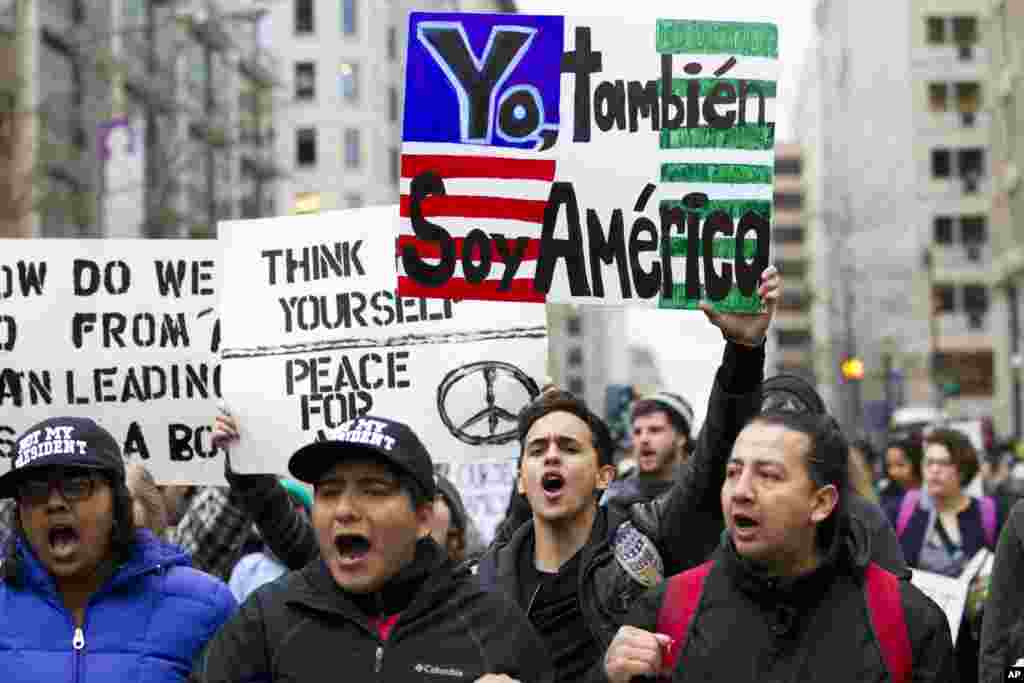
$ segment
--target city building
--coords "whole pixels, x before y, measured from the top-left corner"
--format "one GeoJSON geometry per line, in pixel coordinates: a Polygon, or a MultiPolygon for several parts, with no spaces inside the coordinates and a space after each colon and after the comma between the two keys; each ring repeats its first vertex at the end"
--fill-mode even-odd
{"type": "Polygon", "coordinates": [[[276,156],[288,170],[278,187],[277,203],[281,213],[299,213],[398,202],[408,14],[411,10],[516,12],[515,3],[509,0],[284,0],[266,5],[270,12],[268,27],[270,42],[284,63],[285,99],[275,111],[279,135],[276,141],[276,156]]]}
{"type": "Polygon", "coordinates": [[[1024,431],[1024,398],[1022,394],[1022,323],[1024,288],[1024,189],[1021,185],[1021,173],[1024,168],[1024,97],[1021,93],[1024,83],[1024,0],[1001,0],[993,3],[984,23],[982,46],[988,51],[990,63],[985,88],[991,95],[986,101],[986,108],[991,116],[991,146],[995,171],[990,217],[993,249],[995,256],[992,270],[995,355],[995,395],[993,417],[997,433],[1021,438],[1024,431]]]}
{"type": "Polygon", "coordinates": [[[154,2],[144,0],[47,2],[8,0],[0,5],[0,54],[6,86],[0,88],[0,134],[8,141],[0,156],[7,210],[0,219],[0,235],[28,237],[213,237],[218,219],[275,215],[274,183],[280,171],[273,162],[273,90],[278,79],[277,63],[260,39],[259,23],[266,11],[252,2],[203,0],[154,2]]]}
{"type": "Polygon", "coordinates": [[[776,144],[775,159],[772,246],[774,262],[785,280],[783,297],[779,304],[773,326],[773,341],[768,345],[767,374],[784,373],[799,375],[815,383],[813,324],[811,315],[812,285],[810,277],[807,229],[804,219],[803,159],[800,146],[791,144],[776,144]]]}
{"type": "Polygon", "coordinates": [[[979,44],[981,9],[975,0],[914,0],[905,11],[889,13],[882,23],[871,4],[821,0],[815,10],[817,36],[802,84],[798,133],[813,175],[804,177],[814,202],[808,217],[814,246],[814,329],[823,332],[818,380],[829,386],[833,408],[854,431],[882,432],[893,409],[912,404],[940,405],[954,416],[982,416],[992,411],[993,326],[987,284],[993,261],[987,217],[993,188],[989,141],[991,122],[985,108],[989,95],[984,84],[989,64],[988,50],[979,44]],[[863,360],[863,380],[844,380],[838,370],[849,357],[863,360]]]}

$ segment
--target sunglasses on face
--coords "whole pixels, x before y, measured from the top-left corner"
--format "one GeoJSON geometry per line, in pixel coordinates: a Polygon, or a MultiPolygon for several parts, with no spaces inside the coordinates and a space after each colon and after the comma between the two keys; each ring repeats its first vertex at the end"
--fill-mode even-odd
{"type": "Polygon", "coordinates": [[[37,478],[27,479],[19,483],[16,488],[16,496],[18,501],[23,504],[33,506],[45,505],[49,500],[52,491],[55,487],[65,501],[71,503],[80,502],[89,498],[94,492],[99,481],[98,475],[87,472],[59,472],[47,478],[37,478]]]}

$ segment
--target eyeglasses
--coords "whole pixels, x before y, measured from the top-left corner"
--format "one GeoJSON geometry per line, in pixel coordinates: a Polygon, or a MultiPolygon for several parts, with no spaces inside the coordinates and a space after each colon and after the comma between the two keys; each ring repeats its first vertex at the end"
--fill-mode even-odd
{"type": "Polygon", "coordinates": [[[925,469],[930,466],[935,466],[944,468],[951,468],[955,466],[955,463],[948,459],[940,459],[925,457],[922,461],[922,465],[925,469]]]}
{"type": "Polygon", "coordinates": [[[96,488],[98,481],[96,475],[85,473],[67,474],[61,473],[49,478],[37,478],[24,480],[16,486],[16,497],[20,503],[31,506],[37,506],[44,505],[49,501],[52,489],[56,488],[65,501],[71,503],[81,502],[91,497],[96,488]]]}

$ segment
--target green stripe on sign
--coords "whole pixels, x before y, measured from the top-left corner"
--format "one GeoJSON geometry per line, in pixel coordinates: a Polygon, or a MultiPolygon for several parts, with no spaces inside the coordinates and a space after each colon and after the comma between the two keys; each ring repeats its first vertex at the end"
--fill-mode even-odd
{"type": "Polygon", "coordinates": [[[774,146],[774,123],[763,126],[753,125],[738,126],[730,129],[696,128],[683,128],[672,130],[664,129],[660,130],[660,149],[726,149],[749,150],[771,150],[774,146]]]}
{"type": "MultiPolygon", "coordinates": [[[[738,288],[733,287],[723,300],[711,303],[714,309],[721,312],[742,313],[750,313],[755,314],[761,312],[761,303],[756,294],[748,297],[742,295],[738,288]]],[[[691,310],[696,310],[704,295],[704,287],[700,287],[701,297],[696,299],[689,299],[685,296],[686,284],[675,284],[673,288],[673,295],[671,299],[660,298],[658,302],[658,309],[691,310]]]]}
{"type": "MultiPolygon", "coordinates": [[[[713,258],[728,259],[734,259],[735,253],[735,238],[720,237],[713,240],[712,254],[713,258]]],[[[671,242],[671,256],[678,257],[687,256],[688,237],[672,237],[671,242]]],[[[756,240],[744,240],[743,249],[745,261],[753,260],[756,250],[756,240]]],[[[702,254],[702,246],[698,238],[698,253],[702,254]]]]}
{"type": "Polygon", "coordinates": [[[714,183],[737,184],[771,184],[773,180],[774,168],[770,166],[741,164],[662,163],[661,168],[661,182],[668,183],[714,183]]]}
{"type": "MultiPolygon", "coordinates": [[[[756,104],[758,91],[768,99],[777,98],[777,85],[775,81],[757,80],[745,80],[748,85],[747,94],[747,99],[756,104]]],[[[708,78],[704,79],[697,79],[700,85],[699,97],[709,97],[713,89],[718,83],[730,84],[735,88],[736,96],[740,96],[740,79],[724,79],[708,78]]],[[[687,86],[693,79],[675,78],[672,81],[672,90],[674,94],[682,96],[688,95],[687,86]]],[[[662,88],[660,79],[657,83],[657,91],[660,97],[662,88]]]]}
{"type": "MultiPolygon", "coordinates": [[[[710,200],[699,212],[702,220],[715,211],[723,211],[730,215],[734,221],[738,221],[744,215],[749,212],[755,212],[770,220],[772,208],[771,202],[766,200],[710,200]]],[[[684,211],[688,211],[681,200],[663,200],[660,204],[660,209],[670,209],[676,207],[682,208],[684,211]]]]}
{"type": "Polygon", "coordinates": [[[765,23],[725,22],[658,19],[656,26],[656,49],[658,53],[723,54],[734,56],[744,56],[778,58],[778,29],[776,25],[765,23]]]}

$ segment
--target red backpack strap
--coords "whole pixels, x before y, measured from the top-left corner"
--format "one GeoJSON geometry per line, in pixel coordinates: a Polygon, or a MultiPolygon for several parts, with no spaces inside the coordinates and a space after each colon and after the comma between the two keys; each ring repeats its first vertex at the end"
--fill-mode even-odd
{"type": "Polygon", "coordinates": [[[865,580],[867,602],[872,624],[882,652],[883,659],[890,674],[891,683],[910,683],[912,668],[912,651],[904,614],[898,577],[872,563],[867,568],[865,580]]]}
{"type": "Polygon", "coordinates": [[[695,613],[700,600],[705,580],[713,565],[713,561],[709,560],[699,566],[669,578],[657,620],[657,633],[668,635],[672,638],[673,642],[667,653],[663,666],[666,670],[674,670],[678,656],[681,653],[687,637],[689,625],[695,613]]]}
{"type": "Polygon", "coordinates": [[[901,537],[907,526],[917,506],[920,499],[920,489],[911,489],[905,493],[901,501],[898,514],[896,528],[896,533],[897,537],[901,537]]]}
{"type": "Polygon", "coordinates": [[[981,496],[979,499],[982,523],[986,541],[990,548],[994,549],[997,541],[996,534],[996,507],[994,499],[989,496],[981,496]]]}

